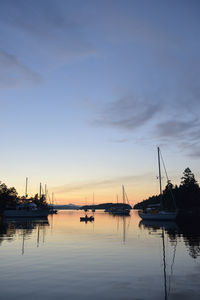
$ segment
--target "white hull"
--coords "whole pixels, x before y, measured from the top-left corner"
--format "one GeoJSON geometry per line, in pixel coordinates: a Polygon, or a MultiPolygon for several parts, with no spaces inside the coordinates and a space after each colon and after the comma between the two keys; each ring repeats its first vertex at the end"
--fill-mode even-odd
{"type": "Polygon", "coordinates": [[[140,217],[144,220],[158,220],[162,221],[167,220],[175,220],[177,218],[177,214],[179,213],[175,212],[167,212],[161,211],[157,213],[146,212],[148,213],[138,212],[138,213],[140,217]]]}
{"type": "Polygon", "coordinates": [[[33,210],[35,211],[27,210],[5,210],[3,213],[4,217],[12,217],[10,218],[17,217],[24,218],[31,217],[29,218],[38,217],[47,217],[48,215],[48,210],[44,210],[40,209],[42,210],[33,210]]]}

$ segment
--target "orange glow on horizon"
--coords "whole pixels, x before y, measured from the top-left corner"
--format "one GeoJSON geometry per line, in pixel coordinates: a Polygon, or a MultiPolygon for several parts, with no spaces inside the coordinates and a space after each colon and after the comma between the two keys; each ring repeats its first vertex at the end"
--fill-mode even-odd
{"type": "MultiPolygon", "coordinates": [[[[85,195],[90,195],[88,196],[83,196],[79,194],[75,193],[73,194],[61,194],[56,195],[55,200],[55,204],[66,205],[70,203],[77,205],[93,205],[93,196],[89,193],[85,193],[85,195]]],[[[94,204],[111,203],[117,203],[117,194],[118,196],[118,203],[122,203],[123,201],[122,196],[120,193],[118,194],[113,191],[105,192],[99,191],[95,193],[94,200],[94,204]]],[[[134,205],[143,200],[144,200],[153,195],[158,194],[157,190],[155,192],[151,189],[146,189],[141,192],[136,193],[132,192],[127,193],[128,200],[130,205],[134,205]]]]}
{"type": "MultiPolygon", "coordinates": [[[[48,191],[48,195],[47,200],[49,204],[52,200],[52,192],[54,195],[54,204],[62,205],[73,204],[82,206],[83,205],[88,205],[106,203],[117,203],[117,197],[118,199],[118,203],[123,203],[122,194],[122,184],[117,181],[113,180],[103,182],[97,182],[74,183],[53,188],[54,187],[49,187],[48,191]]],[[[150,197],[150,196],[159,194],[159,188],[158,181],[155,176],[151,176],[142,176],[134,180],[130,179],[126,182],[123,183],[128,200],[130,205],[132,206],[150,197]]],[[[32,194],[28,196],[32,196],[37,193],[38,193],[37,187],[32,190],[32,194]]],[[[44,189],[42,192],[44,193],[44,189]]]]}

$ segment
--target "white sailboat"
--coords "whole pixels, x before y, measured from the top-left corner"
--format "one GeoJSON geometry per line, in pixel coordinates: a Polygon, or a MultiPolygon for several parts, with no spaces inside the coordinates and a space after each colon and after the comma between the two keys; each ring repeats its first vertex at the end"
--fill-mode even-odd
{"type": "Polygon", "coordinates": [[[159,147],[157,148],[158,152],[158,159],[159,177],[160,195],[160,205],[159,209],[156,209],[156,210],[150,207],[145,210],[141,211],[138,212],[139,216],[144,220],[158,220],[162,221],[169,220],[175,220],[177,217],[178,213],[177,209],[174,211],[165,211],[163,206],[162,189],[161,175],[160,158],[160,149],[159,147]]]}

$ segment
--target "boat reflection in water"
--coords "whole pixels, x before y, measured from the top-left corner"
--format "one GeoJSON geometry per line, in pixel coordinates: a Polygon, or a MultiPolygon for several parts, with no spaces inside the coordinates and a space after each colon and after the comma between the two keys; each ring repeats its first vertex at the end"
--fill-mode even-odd
{"type": "Polygon", "coordinates": [[[143,226],[144,228],[155,229],[162,229],[162,228],[166,230],[168,229],[169,230],[178,230],[178,226],[176,222],[172,221],[167,221],[151,220],[141,220],[139,224],[139,227],[143,226]]]}
{"type": "Polygon", "coordinates": [[[200,220],[193,218],[195,219],[185,219],[177,221],[178,222],[172,221],[159,221],[161,222],[154,220],[144,220],[140,221],[139,226],[139,227],[143,227],[144,229],[148,229],[150,234],[154,231],[158,231],[163,229],[169,238],[170,243],[176,242],[177,238],[182,238],[185,245],[188,250],[189,254],[192,258],[197,258],[200,254],[200,220]]]}
{"type": "Polygon", "coordinates": [[[0,238],[2,242],[5,238],[6,239],[14,240],[15,236],[18,235],[22,237],[22,255],[24,254],[25,248],[25,240],[30,238],[29,237],[34,233],[32,232],[37,231],[37,247],[39,247],[40,241],[41,236],[42,236],[42,240],[44,243],[45,231],[45,227],[50,225],[49,224],[47,217],[42,217],[44,218],[2,218],[1,222],[0,238]]]}
{"type": "Polygon", "coordinates": [[[145,228],[149,230],[149,234],[156,233],[156,232],[161,236],[162,242],[162,250],[163,268],[163,272],[164,292],[164,298],[165,300],[169,299],[169,297],[171,289],[171,285],[173,274],[173,270],[175,259],[177,242],[177,238],[173,239],[174,245],[172,261],[171,260],[170,274],[167,275],[166,251],[165,245],[166,243],[166,233],[176,234],[175,235],[176,238],[179,228],[175,221],[168,221],[148,220],[143,220],[139,222],[139,227],[141,227],[145,228]]]}
{"type": "MultiPolygon", "coordinates": [[[[156,203],[156,208],[154,203],[154,206],[143,209],[143,211],[138,211],[139,216],[144,220],[155,220],[159,221],[159,220],[164,222],[165,221],[171,221],[176,219],[178,215],[178,211],[176,206],[176,202],[170,187],[169,187],[171,195],[174,212],[168,209],[166,210],[163,199],[162,182],[161,170],[161,166],[160,161],[162,157],[160,152],[160,148],[159,147],[157,148],[158,154],[158,161],[159,177],[160,197],[160,202],[158,206],[156,203]]],[[[163,159],[162,158],[163,165],[166,175],[168,185],[170,182],[170,181],[167,174],[163,159]]]]}
{"type": "MultiPolygon", "coordinates": [[[[163,265],[164,287],[164,298],[165,300],[169,299],[169,297],[171,290],[174,263],[175,263],[176,250],[178,241],[183,240],[185,245],[188,250],[189,254],[193,259],[197,259],[200,255],[200,221],[196,219],[188,221],[184,220],[178,222],[170,221],[164,221],[148,220],[144,220],[140,221],[139,226],[149,231],[149,234],[156,234],[161,237],[162,243],[163,265]],[[172,247],[172,255],[171,262],[166,263],[166,251],[165,246],[168,239],[172,247]],[[167,265],[170,266],[167,273],[167,265]]],[[[179,253],[176,254],[179,255],[179,253]]]]}
{"type": "Polygon", "coordinates": [[[122,215],[114,214],[110,214],[110,216],[112,216],[115,220],[116,218],[117,224],[117,230],[118,232],[120,228],[120,224],[122,224],[122,240],[124,245],[125,245],[127,236],[127,233],[130,225],[131,217],[130,215],[122,215]]]}
{"type": "MultiPolygon", "coordinates": [[[[44,298],[49,300],[60,299],[91,299],[120,300],[125,299],[164,300],[186,299],[195,300],[199,299],[199,287],[200,231],[198,224],[191,227],[189,223],[181,224],[173,222],[141,222],[139,228],[138,225],[140,220],[136,211],[131,211],[131,216],[115,216],[96,210],[95,215],[95,222],[80,222],[80,218],[85,216],[84,211],[68,211],[64,210],[55,215],[48,216],[50,227],[47,220],[29,220],[21,224],[20,220],[2,222],[0,237],[1,271],[2,275],[0,281],[2,299],[27,299],[32,300],[44,298]]],[[[93,214],[86,213],[89,217],[93,214]]]]}
{"type": "Polygon", "coordinates": [[[93,222],[94,220],[94,216],[89,216],[85,215],[84,217],[80,217],[80,222],[85,222],[85,223],[89,222],[93,222]]]}

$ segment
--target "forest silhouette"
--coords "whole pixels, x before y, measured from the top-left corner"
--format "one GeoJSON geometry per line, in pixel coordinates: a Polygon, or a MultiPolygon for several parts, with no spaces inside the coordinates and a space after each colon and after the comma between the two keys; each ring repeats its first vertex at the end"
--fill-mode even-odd
{"type": "MultiPolygon", "coordinates": [[[[178,208],[180,214],[195,215],[200,215],[200,188],[198,183],[195,178],[194,174],[191,172],[190,168],[186,168],[183,173],[181,180],[180,185],[173,185],[169,179],[168,182],[162,194],[162,198],[163,206],[166,211],[172,211],[178,208]]],[[[154,195],[143,201],[135,205],[133,209],[146,209],[146,208],[156,204],[156,205],[160,204],[161,199],[161,195],[154,195]]]]}

